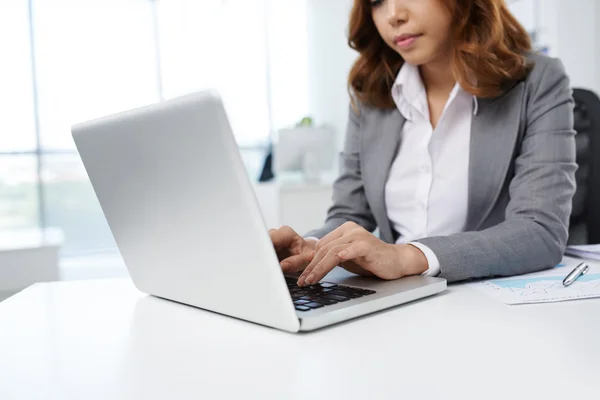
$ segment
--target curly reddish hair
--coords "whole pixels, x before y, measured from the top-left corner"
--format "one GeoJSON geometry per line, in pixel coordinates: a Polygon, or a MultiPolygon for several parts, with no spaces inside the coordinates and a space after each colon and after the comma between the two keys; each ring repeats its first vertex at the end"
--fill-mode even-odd
{"type": "MultiPolygon", "coordinates": [[[[527,60],[527,52],[531,50],[531,42],[527,32],[509,11],[504,0],[440,0],[453,16],[452,31],[452,65],[454,76],[463,89],[476,96],[484,98],[497,96],[503,93],[508,84],[523,79],[528,73],[531,67],[527,60]]],[[[386,44],[379,34],[372,18],[370,0],[355,0],[350,16],[348,45],[360,54],[349,73],[348,84],[353,100],[379,108],[387,109],[395,107],[391,94],[391,88],[404,61],[400,55],[386,44]]]]}

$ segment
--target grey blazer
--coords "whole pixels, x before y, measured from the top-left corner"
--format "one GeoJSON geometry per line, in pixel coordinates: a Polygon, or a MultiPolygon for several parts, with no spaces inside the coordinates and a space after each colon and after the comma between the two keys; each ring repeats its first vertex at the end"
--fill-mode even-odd
{"type": "MultiPolygon", "coordinates": [[[[575,146],[573,124],[573,100],[569,81],[561,61],[532,53],[530,60],[534,65],[529,75],[498,98],[478,98],[478,110],[472,121],[470,148],[468,210],[465,232],[442,237],[431,237],[415,240],[431,248],[439,259],[442,276],[451,281],[482,277],[516,275],[552,267],[560,262],[566,246],[572,198],[575,191],[575,146]]],[[[351,108],[344,149],[340,156],[340,175],[334,184],[333,203],[324,226],[305,235],[320,238],[350,220],[372,232],[378,227],[381,239],[388,243],[395,243],[398,237],[387,216],[384,189],[392,163],[398,152],[401,130],[405,121],[398,109],[384,110],[360,105],[358,116],[351,108]]]]}

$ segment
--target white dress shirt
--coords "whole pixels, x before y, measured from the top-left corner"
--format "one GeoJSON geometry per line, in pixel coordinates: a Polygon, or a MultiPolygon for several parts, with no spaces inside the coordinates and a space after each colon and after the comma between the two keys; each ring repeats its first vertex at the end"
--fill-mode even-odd
{"type": "MultiPolygon", "coordinates": [[[[477,98],[463,90],[457,83],[451,92],[442,114],[435,129],[431,125],[426,91],[417,66],[404,63],[392,87],[392,97],[398,109],[406,120],[401,132],[401,140],[398,153],[391,167],[385,189],[385,199],[387,215],[393,227],[400,235],[397,244],[408,243],[420,249],[426,256],[430,268],[423,275],[437,276],[440,272],[440,261],[429,247],[414,241],[422,238],[434,236],[445,236],[463,231],[466,223],[468,200],[468,175],[472,116],[477,113],[477,98]]],[[[310,237],[306,239],[319,239],[310,237]]]]}
{"type": "Polygon", "coordinates": [[[401,141],[398,153],[392,165],[385,188],[385,198],[388,217],[393,227],[400,235],[397,243],[408,243],[420,249],[425,255],[429,264],[429,269],[424,275],[437,276],[440,271],[439,261],[431,249],[424,245],[412,241],[431,236],[444,236],[463,231],[466,223],[468,200],[468,174],[472,115],[477,111],[477,98],[464,91],[457,83],[451,93],[436,128],[432,129],[426,92],[417,66],[404,63],[392,88],[392,96],[400,112],[406,120],[401,132],[401,141]]]}

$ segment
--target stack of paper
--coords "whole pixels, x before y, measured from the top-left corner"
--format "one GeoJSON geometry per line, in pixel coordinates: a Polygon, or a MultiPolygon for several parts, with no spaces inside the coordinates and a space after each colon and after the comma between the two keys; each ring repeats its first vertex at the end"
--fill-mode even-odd
{"type": "Polygon", "coordinates": [[[600,260],[600,244],[596,244],[593,245],[568,246],[565,252],[568,255],[583,258],[591,259],[596,260],[600,260]]]}
{"type": "Polygon", "coordinates": [[[574,283],[567,287],[563,286],[562,281],[577,263],[568,263],[567,265],[561,264],[555,268],[541,272],[507,278],[493,279],[471,284],[471,285],[508,305],[555,302],[600,297],[600,269],[592,266],[588,273],[579,277],[574,283]]]}

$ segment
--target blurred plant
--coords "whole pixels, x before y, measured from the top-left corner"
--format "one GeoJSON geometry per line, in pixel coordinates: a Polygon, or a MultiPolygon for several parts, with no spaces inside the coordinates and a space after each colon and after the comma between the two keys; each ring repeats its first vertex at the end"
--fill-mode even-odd
{"type": "Polygon", "coordinates": [[[302,118],[301,121],[296,124],[296,127],[309,127],[313,126],[313,120],[312,118],[307,116],[307,117],[302,118]]]}

